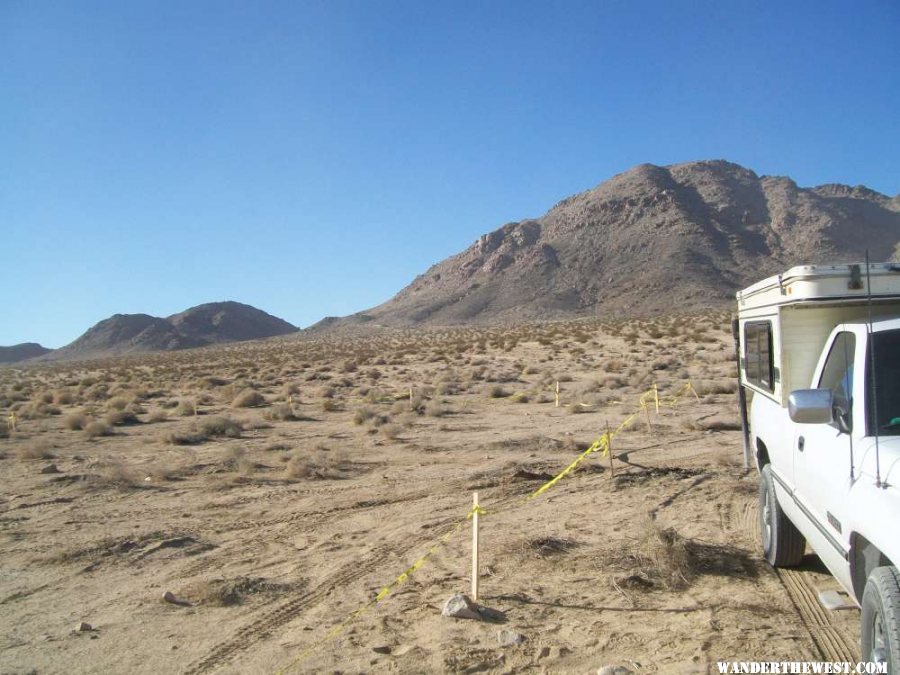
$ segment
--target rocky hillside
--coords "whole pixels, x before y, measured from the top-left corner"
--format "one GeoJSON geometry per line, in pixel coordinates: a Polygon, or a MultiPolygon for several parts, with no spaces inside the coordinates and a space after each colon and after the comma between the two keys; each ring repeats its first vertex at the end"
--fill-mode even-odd
{"type": "Polygon", "coordinates": [[[43,355],[52,351],[36,343],[23,343],[12,346],[0,346],[0,364],[16,363],[43,355]]]}
{"type": "MultiPolygon", "coordinates": [[[[604,314],[635,315],[694,310],[731,304],[736,290],[796,264],[863,260],[867,248],[873,261],[886,261],[897,254],[900,241],[900,197],[889,198],[867,188],[836,185],[802,188],[789,178],[764,176],[727,161],[699,161],[663,167],[644,164],[618,175],[592,189],[563,200],[538,219],[510,223],[482,237],[466,250],[433,266],[388,302],[336,324],[400,325],[511,321],[604,314]]],[[[322,328],[333,329],[337,322],[327,321],[322,328]]]]}
{"type": "Polygon", "coordinates": [[[201,305],[164,319],[144,314],[117,314],[96,324],[72,343],[45,356],[43,360],[94,358],[155,351],[175,350],[221,343],[271,337],[296,332],[297,328],[286,322],[251,306],[235,302],[220,302],[201,305]]]}

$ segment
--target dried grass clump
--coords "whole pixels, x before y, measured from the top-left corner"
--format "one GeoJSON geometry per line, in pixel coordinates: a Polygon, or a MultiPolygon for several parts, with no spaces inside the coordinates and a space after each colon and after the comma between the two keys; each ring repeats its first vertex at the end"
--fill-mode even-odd
{"type": "Polygon", "coordinates": [[[158,423],[168,421],[168,413],[164,410],[158,409],[151,412],[147,420],[148,423],[158,423]]]}
{"type": "Polygon", "coordinates": [[[139,424],[141,422],[134,413],[123,410],[114,410],[106,415],[105,419],[107,424],[111,426],[122,426],[139,424]]]}
{"type": "Polygon", "coordinates": [[[495,385],[488,388],[487,394],[489,398],[502,398],[506,397],[510,395],[510,393],[500,385],[495,385]]]}
{"type": "Polygon", "coordinates": [[[92,477],[92,482],[96,485],[107,487],[114,487],[122,489],[133,487],[139,484],[139,479],[136,473],[132,468],[127,466],[122,462],[117,460],[113,460],[102,464],[99,469],[99,473],[92,477]]]}
{"type": "Polygon", "coordinates": [[[285,466],[285,477],[291,480],[308,479],[339,479],[346,478],[351,465],[344,450],[333,451],[326,447],[319,447],[312,452],[295,451],[285,466]]]}
{"type": "Polygon", "coordinates": [[[263,414],[264,419],[271,421],[295,421],[299,419],[295,414],[291,406],[285,403],[273,405],[270,409],[266,410],[263,414]]]}
{"type": "Polygon", "coordinates": [[[44,440],[35,440],[16,447],[16,455],[21,460],[48,459],[54,458],[53,447],[50,443],[44,440]]]}
{"type": "Polygon", "coordinates": [[[260,393],[253,389],[248,388],[243,390],[235,397],[231,403],[231,407],[236,408],[241,408],[256,407],[265,405],[266,401],[265,397],[260,393]]]}
{"type": "Polygon", "coordinates": [[[215,416],[205,419],[199,426],[200,431],[208,437],[219,437],[240,438],[242,433],[243,427],[238,421],[226,416],[215,416]]]}
{"type": "Polygon", "coordinates": [[[95,420],[88,423],[83,429],[87,438],[93,438],[112,435],[114,430],[105,422],[99,420],[95,420]]]}
{"type": "Polygon", "coordinates": [[[174,411],[175,416],[195,416],[197,412],[195,403],[192,400],[184,399],[179,401],[174,411]]]}
{"type": "Polygon", "coordinates": [[[371,408],[367,406],[362,406],[356,410],[353,419],[354,424],[361,425],[376,417],[377,413],[371,408]]]}
{"type": "Polygon", "coordinates": [[[652,582],[653,585],[668,590],[676,590],[684,588],[689,582],[691,577],[691,558],[686,539],[673,528],[663,528],[655,521],[648,517],[644,521],[632,555],[633,560],[642,576],[652,582]]]}
{"type": "Polygon", "coordinates": [[[64,426],[70,430],[83,430],[88,423],[88,419],[86,415],[79,413],[74,413],[66,416],[64,420],[64,426]]]}

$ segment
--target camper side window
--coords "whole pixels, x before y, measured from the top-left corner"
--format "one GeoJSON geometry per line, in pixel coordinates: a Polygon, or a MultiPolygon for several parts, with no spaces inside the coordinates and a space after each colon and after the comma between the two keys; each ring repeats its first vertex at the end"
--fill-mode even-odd
{"type": "Polygon", "coordinates": [[[770,392],[774,391],[774,370],[772,326],[770,321],[750,322],[744,325],[745,365],[746,378],[749,383],[770,392]]]}

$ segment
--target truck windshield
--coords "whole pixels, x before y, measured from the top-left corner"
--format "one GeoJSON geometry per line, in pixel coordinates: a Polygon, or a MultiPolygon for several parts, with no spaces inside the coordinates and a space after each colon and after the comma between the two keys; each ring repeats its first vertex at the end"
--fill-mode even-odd
{"type": "Polygon", "coordinates": [[[900,330],[874,332],[872,343],[874,347],[875,377],[874,385],[876,393],[876,398],[871,397],[872,388],[871,355],[867,356],[866,367],[867,374],[866,383],[866,400],[877,402],[877,406],[867,405],[867,435],[875,435],[876,430],[875,417],[877,408],[877,431],[879,435],[900,435],[900,330]]]}

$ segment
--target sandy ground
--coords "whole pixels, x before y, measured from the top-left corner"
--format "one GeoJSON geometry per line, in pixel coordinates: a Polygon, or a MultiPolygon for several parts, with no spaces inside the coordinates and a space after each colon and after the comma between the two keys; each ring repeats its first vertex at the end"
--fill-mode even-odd
{"type": "Polygon", "coordinates": [[[368,338],[286,340],[80,364],[0,370],[2,417],[16,410],[16,430],[0,440],[0,673],[551,672],[593,673],[603,665],[621,665],[637,673],[709,673],[719,660],[857,660],[858,611],[827,612],[815,600],[817,590],[838,587],[812,553],[798,570],[774,572],[758,553],[757,473],[743,469],[727,317],[711,316],[619,324],[565,323],[504,329],[388,333],[368,338]],[[476,489],[481,503],[480,604],[497,611],[493,622],[441,617],[443,602],[470,587],[471,523],[466,519],[476,489]],[[642,414],[613,439],[613,460],[594,454],[540,497],[526,499],[604,432],[626,420],[655,382],[664,401],[660,413],[642,414]],[[400,584],[397,576],[427,553],[425,563],[400,584]],[[501,645],[501,630],[522,635],[521,644],[501,645]],[[264,397],[252,407],[242,407],[249,388],[264,397]],[[690,380],[700,397],[682,388],[690,380]],[[386,585],[391,593],[372,603],[386,585]]]}

